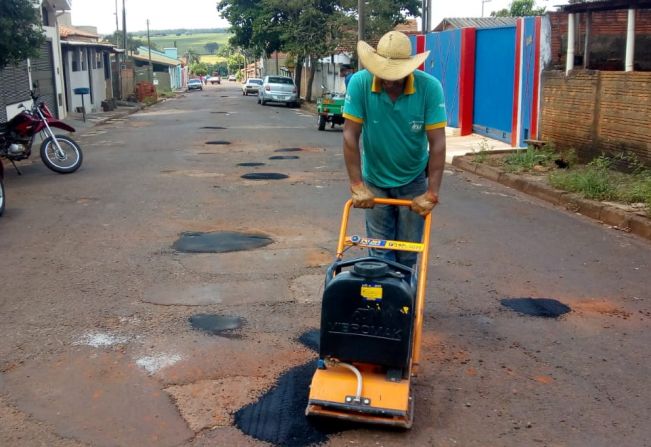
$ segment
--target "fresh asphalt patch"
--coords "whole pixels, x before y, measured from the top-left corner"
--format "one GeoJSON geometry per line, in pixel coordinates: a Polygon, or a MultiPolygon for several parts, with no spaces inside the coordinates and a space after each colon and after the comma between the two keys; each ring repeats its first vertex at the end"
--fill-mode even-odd
{"type": "Polygon", "coordinates": [[[209,314],[197,314],[190,317],[189,321],[192,328],[209,334],[230,338],[240,338],[241,335],[231,332],[241,328],[244,323],[244,319],[240,317],[236,316],[209,314]]]}
{"type": "Polygon", "coordinates": [[[302,148],[294,147],[291,148],[282,148],[274,150],[274,152],[297,152],[302,151],[304,150],[302,148]]]}
{"type": "Polygon", "coordinates": [[[557,318],[571,311],[570,307],[554,299],[544,298],[513,298],[509,299],[503,299],[500,301],[502,305],[519,313],[530,316],[549,318],[557,318]]]}
{"type": "Polygon", "coordinates": [[[248,167],[264,166],[265,164],[266,163],[258,162],[245,162],[241,163],[238,163],[237,166],[248,167]]]}
{"type": "Polygon", "coordinates": [[[287,179],[289,176],[285,174],[277,173],[248,173],[241,176],[241,178],[252,180],[274,180],[287,179]]]}
{"type": "Polygon", "coordinates": [[[212,141],[208,141],[204,144],[213,145],[227,145],[231,144],[231,142],[223,140],[216,140],[212,141]]]}
{"type": "Polygon", "coordinates": [[[278,156],[272,156],[268,158],[271,160],[284,160],[297,159],[301,158],[299,156],[289,155],[280,155],[278,156]]]}
{"type": "MultiPolygon", "coordinates": [[[[311,417],[304,415],[308,400],[309,386],[317,365],[316,359],[307,363],[291,369],[281,376],[275,386],[266,393],[257,401],[242,408],[235,413],[235,426],[246,434],[257,439],[277,446],[290,447],[303,447],[321,444],[328,440],[329,435],[357,427],[360,425],[334,419],[311,417]]],[[[310,330],[301,335],[298,340],[311,349],[318,348],[318,330],[310,330]]]]}
{"type": "Polygon", "coordinates": [[[250,250],[263,247],[272,243],[273,239],[263,235],[251,233],[227,232],[185,232],[180,235],[178,240],[174,242],[172,248],[180,252],[193,253],[223,253],[228,252],[250,250]]]}
{"type": "Polygon", "coordinates": [[[204,126],[199,129],[203,129],[220,130],[224,130],[227,128],[220,126],[204,126]]]}

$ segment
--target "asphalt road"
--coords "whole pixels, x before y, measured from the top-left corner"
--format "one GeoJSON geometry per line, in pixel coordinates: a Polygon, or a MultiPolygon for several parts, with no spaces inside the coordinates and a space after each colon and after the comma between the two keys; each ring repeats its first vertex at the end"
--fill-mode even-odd
{"type": "MultiPolygon", "coordinates": [[[[319,327],[320,303],[325,267],[333,259],[342,205],[348,196],[339,128],[318,133],[314,117],[297,109],[257,105],[254,96],[244,97],[232,82],[164,102],[121,120],[111,121],[77,136],[86,157],[79,172],[66,176],[52,173],[35,157],[20,177],[6,168],[7,209],[0,222],[0,445],[7,446],[241,446],[269,445],[243,433],[234,425],[237,412],[279,384],[287,385],[286,373],[315,359],[315,353],[296,339],[319,327]],[[183,233],[226,231],[268,236],[274,242],[262,248],[218,254],[181,253],[172,247],[183,233]],[[243,326],[217,336],[195,329],[189,322],[202,313],[228,316],[243,326]],[[244,173],[285,173],[287,179],[259,181],[240,178],[244,173]],[[260,166],[243,166],[239,163],[265,163],[260,166]],[[281,155],[300,158],[269,159],[281,155]]],[[[651,245],[644,241],[449,167],[433,222],[421,372],[415,384],[415,427],[405,432],[357,427],[329,435],[324,443],[331,446],[651,446],[650,277],[651,245]],[[553,298],[573,309],[557,319],[523,315],[501,305],[504,298],[553,298]]],[[[288,421],[280,407],[276,440],[287,445],[305,445],[283,432],[297,429],[299,415],[288,421]]],[[[302,398],[302,389],[289,390],[289,401],[302,398]]],[[[361,221],[361,212],[353,217],[353,233],[361,221]]]]}

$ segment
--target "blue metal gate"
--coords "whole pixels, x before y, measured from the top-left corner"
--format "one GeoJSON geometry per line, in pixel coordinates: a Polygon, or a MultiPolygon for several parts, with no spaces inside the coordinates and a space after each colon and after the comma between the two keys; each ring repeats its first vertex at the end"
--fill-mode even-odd
{"type": "Polygon", "coordinates": [[[473,132],[510,143],[513,126],[514,78],[515,63],[516,27],[505,27],[503,28],[477,29],[476,36],[475,81],[474,96],[473,132]]]}

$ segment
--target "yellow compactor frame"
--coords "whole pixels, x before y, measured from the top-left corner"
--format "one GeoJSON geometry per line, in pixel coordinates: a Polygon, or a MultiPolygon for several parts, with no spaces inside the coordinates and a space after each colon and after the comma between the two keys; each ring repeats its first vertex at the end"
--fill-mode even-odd
{"type": "MultiPolygon", "coordinates": [[[[413,421],[413,399],[411,382],[419,363],[427,274],[431,213],[425,217],[422,243],[399,241],[385,241],[346,236],[352,200],[348,200],[344,206],[336,255],[337,260],[342,260],[345,247],[353,245],[363,247],[421,252],[418,268],[416,304],[409,370],[406,378],[389,378],[385,369],[377,365],[357,363],[350,365],[339,363],[335,360],[325,369],[317,369],[311,383],[306,416],[323,416],[374,424],[379,424],[405,428],[410,428],[413,421]],[[356,395],[360,396],[359,403],[352,399],[356,395]]],[[[382,205],[411,206],[411,200],[387,199],[377,199],[373,202],[382,205]]]]}

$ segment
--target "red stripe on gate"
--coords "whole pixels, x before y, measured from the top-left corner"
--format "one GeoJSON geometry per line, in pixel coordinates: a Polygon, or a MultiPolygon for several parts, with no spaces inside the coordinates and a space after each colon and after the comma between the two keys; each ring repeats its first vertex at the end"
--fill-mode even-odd
{"type": "Polygon", "coordinates": [[[540,49],[541,17],[536,17],[535,20],[534,43],[534,64],[533,85],[532,108],[530,130],[530,139],[538,139],[538,124],[539,104],[540,72],[540,49]]]}
{"type": "Polygon", "coordinates": [[[474,109],[474,88],[476,40],[476,28],[463,28],[461,32],[460,78],[459,89],[459,121],[460,135],[468,135],[472,133],[472,125],[474,109]]]}
{"type": "Polygon", "coordinates": [[[519,115],[518,111],[520,99],[520,87],[521,65],[521,58],[520,58],[522,34],[522,19],[518,18],[516,24],[516,32],[515,41],[516,45],[515,50],[514,77],[514,92],[512,114],[511,144],[513,148],[518,145],[519,137],[518,133],[519,125],[519,115]]]}
{"type": "MultiPolygon", "coordinates": [[[[417,54],[421,53],[425,51],[425,35],[416,35],[416,52],[417,54]]],[[[425,71],[425,63],[423,63],[417,68],[423,71],[425,71]]]]}

